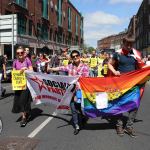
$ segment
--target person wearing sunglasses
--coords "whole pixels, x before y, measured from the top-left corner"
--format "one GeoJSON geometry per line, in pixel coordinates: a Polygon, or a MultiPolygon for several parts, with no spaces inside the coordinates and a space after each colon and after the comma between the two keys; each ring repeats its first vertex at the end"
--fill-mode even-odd
{"type": "MultiPolygon", "coordinates": [[[[84,64],[80,59],[80,52],[77,50],[73,50],[70,55],[71,59],[72,59],[72,63],[66,66],[62,66],[54,68],[48,68],[49,71],[64,71],[68,72],[68,75],[71,76],[75,76],[77,75],[81,77],[88,77],[89,75],[89,69],[88,65],[84,64]]],[[[81,91],[78,84],[77,85],[75,89],[76,90],[74,95],[71,101],[70,106],[72,114],[73,122],[75,130],[74,131],[74,135],[78,134],[80,130],[80,128],[79,124],[85,125],[84,124],[87,120],[87,118],[82,114],[81,107],[81,91]],[[80,114],[82,122],[80,124],[80,118],[79,120],[78,111],[80,114]]]]}
{"type": "MultiPolygon", "coordinates": [[[[27,122],[29,119],[31,108],[31,102],[32,100],[30,92],[28,88],[25,90],[21,90],[15,91],[14,96],[14,101],[12,111],[14,113],[21,113],[21,120],[20,125],[21,127],[25,127],[27,123],[27,122]]],[[[24,72],[25,70],[29,70],[33,71],[32,64],[29,58],[24,55],[24,48],[22,47],[18,47],[16,51],[17,58],[18,59],[14,60],[13,65],[13,70],[21,70],[19,71],[24,72]]]]}

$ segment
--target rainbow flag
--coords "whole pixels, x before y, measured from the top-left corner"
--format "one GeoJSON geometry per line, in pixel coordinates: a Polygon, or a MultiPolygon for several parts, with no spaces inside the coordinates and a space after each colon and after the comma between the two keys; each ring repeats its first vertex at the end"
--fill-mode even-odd
{"type": "Polygon", "coordinates": [[[82,108],[85,114],[86,115],[93,118],[101,116],[109,116],[121,114],[125,112],[131,111],[131,110],[139,107],[140,105],[140,101],[143,94],[144,88],[145,83],[150,79],[150,67],[149,67],[135,71],[123,74],[120,76],[101,78],[85,78],[83,77],[79,79],[80,87],[81,85],[82,95],[82,108]],[[102,107],[98,104],[102,102],[103,101],[102,105],[104,105],[102,107]]]}

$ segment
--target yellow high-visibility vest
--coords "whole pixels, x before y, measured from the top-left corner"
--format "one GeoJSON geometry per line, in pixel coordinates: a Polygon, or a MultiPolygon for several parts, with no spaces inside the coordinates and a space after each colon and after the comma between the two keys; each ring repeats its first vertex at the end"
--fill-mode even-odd
{"type": "Polygon", "coordinates": [[[69,62],[69,60],[65,59],[67,60],[63,60],[62,64],[65,66],[67,66],[69,62]]]}
{"type": "Polygon", "coordinates": [[[101,64],[103,63],[104,59],[102,58],[98,58],[98,63],[101,64]]]}
{"type": "Polygon", "coordinates": [[[102,62],[98,67],[98,77],[105,77],[103,76],[101,70],[102,72],[102,62]]]}
{"type": "Polygon", "coordinates": [[[90,58],[90,67],[92,68],[96,67],[98,63],[98,59],[96,58],[90,58]]]}
{"type": "Polygon", "coordinates": [[[108,71],[108,64],[104,64],[103,68],[104,66],[104,75],[107,75],[108,71]]]}

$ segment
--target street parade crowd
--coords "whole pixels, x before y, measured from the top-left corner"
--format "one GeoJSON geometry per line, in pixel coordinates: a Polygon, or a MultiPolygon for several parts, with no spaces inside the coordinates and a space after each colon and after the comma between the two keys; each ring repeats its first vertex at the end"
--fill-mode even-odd
{"type": "MultiPolygon", "coordinates": [[[[30,49],[19,46],[16,51],[16,58],[13,62],[13,70],[20,70],[21,73],[27,70],[38,72],[45,74],[56,75],[75,76],[77,75],[81,77],[101,77],[103,78],[113,76],[119,76],[124,73],[130,72],[144,67],[147,65],[150,65],[150,57],[144,57],[142,60],[140,52],[134,49],[133,46],[134,39],[126,36],[123,40],[123,44],[121,49],[114,53],[107,53],[107,51],[101,51],[97,54],[97,50],[94,50],[90,53],[82,53],[77,50],[73,50],[69,53],[69,49],[67,48],[61,49],[61,52],[57,52],[53,55],[49,56],[43,53],[39,53],[39,55],[33,54],[30,53],[30,49]]],[[[24,90],[19,90],[14,92],[14,101],[12,111],[14,113],[21,113],[21,117],[20,126],[25,127],[32,116],[31,115],[31,106],[32,98],[28,87],[24,90]]],[[[70,103],[70,108],[71,110],[74,129],[74,135],[77,135],[87,122],[88,118],[83,112],[81,108],[81,100],[82,94],[79,83],[74,88],[74,93],[70,103]]],[[[134,122],[138,109],[139,108],[129,111],[127,122],[123,122],[123,113],[115,116],[110,116],[105,119],[111,120],[115,120],[116,127],[116,131],[119,136],[123,136],[126,133],[132,137],[136,137],[136,133],[133,126],[134,122]]],[[[0,71],[1,71],[0,75],[4,74],[4,78],[6,78],[6,70],[5,66],[6,62],[6,57],[2,61],[0,71]]],[[[1,95],[3,96],[5,92],[5,89],[1,89],[1,95]]]]}

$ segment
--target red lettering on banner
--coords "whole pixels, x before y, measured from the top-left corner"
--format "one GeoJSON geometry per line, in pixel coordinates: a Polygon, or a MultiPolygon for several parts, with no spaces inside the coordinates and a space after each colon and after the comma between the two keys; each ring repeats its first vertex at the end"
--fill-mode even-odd
{"type": "Polygon", "coordinates": [[[59,110],[63,109],[64,111],[64,109],[69,110],[71,108],[69,106],[65,105],[61,105],[56,109],[61,109],[59,110]]]}
{"type": "Polygon", "coordinates": [[[60,95],[64,95],[65,91],[65,90],[60,89],[51,87],[49,86],[47,86],[47,90],[50,92],[56,93],[60,95]]]}

